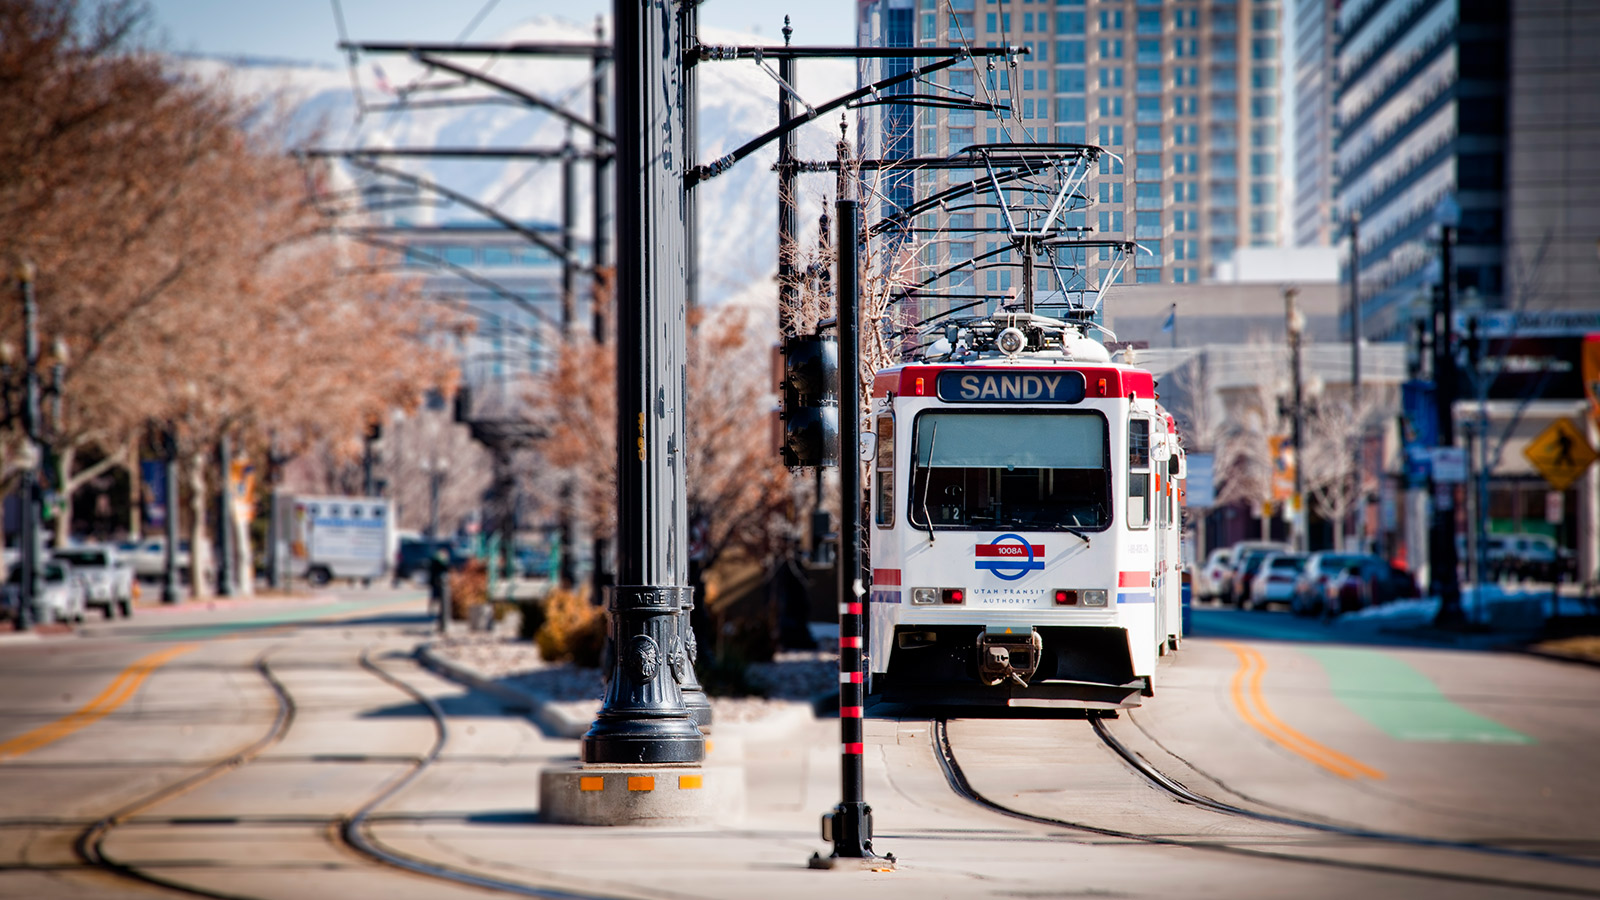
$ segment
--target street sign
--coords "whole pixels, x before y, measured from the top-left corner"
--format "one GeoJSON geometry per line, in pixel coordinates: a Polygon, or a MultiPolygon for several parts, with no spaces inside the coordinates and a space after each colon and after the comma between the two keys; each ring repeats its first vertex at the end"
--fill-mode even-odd
{"type": "Polygon", "coordinates": [[[1188,506],[1198,508],[1211,508],[1215,503],[1214,466],[1214,455],[1209,453],[1189,453],[1187,457],[1186,497],[1188,506]]]}
{"type": "Polygon", "coordinates": [[[1432,475],[1435,484],[1459,484],[1467,481],[1467,459],[1464,447],[1432,447],[1429,451],[1432,475]]]}
{"type": "Polygon", "coordinates": [[[1524,451],[1525,456],[1555,490],[1564,490],[1577,480],[1597,456],[1576,424],[1565,418],[1555,421],[1528,444],[1524,451]]]}

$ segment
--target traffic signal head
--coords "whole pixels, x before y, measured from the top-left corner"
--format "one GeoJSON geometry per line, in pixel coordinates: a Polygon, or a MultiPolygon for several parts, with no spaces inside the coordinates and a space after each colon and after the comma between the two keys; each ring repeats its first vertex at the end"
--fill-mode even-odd
{"type": "Polygon", "coordinates": [[[837,341],[823,336],[796,336],[784,340],[780,388],[782,397],[784,430],[782,454],[786,466],[837,466],[839,457],[838,406],[836,396],[838,377],[837,341]]]}

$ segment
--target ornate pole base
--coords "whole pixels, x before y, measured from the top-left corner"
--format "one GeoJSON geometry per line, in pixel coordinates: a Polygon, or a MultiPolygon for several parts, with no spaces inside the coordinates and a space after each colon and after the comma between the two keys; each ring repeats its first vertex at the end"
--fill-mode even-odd
{"type": "Polygon", "coordinates": [[[708,733],[713,722],[713,714],[708,698],[698,680],[694,668],[698,660],[697,640],[692,627],[691,618],[694,601],[692,588],[682,592],[679,620],[679,629],[688,664],[680,686],[685,706],[696,726],[704,733],[708,733]]]}
{"type": "Polygon", "coordinates": [[[614,590],[611,631],[615,650],[612,675],[605,700],[594,723],[581,742],[581,761],[587,764],[692,764],[704,760],[705,741],[684,702],[680,686],[687,675],[692,677],[692,664],[678,624],[684,597],[692,591],[686,587],[619,586],[614,590]]]}

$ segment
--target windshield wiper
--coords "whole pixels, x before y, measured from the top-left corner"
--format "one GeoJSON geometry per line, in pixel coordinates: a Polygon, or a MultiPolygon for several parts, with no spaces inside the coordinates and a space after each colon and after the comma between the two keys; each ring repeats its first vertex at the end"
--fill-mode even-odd
{"type": "Polygon", "coordinates": [[[1086,546],[1092,546],[1090,538],[1086,533],[1072,526],[1058,525],[1060,529],[1080,538],[1084,542],[1086,546]]]}

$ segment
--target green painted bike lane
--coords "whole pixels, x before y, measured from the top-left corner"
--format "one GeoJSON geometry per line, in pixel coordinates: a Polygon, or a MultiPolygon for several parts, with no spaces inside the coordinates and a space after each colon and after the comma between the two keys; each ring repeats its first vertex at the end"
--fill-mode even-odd
{"type": "Polygon", "coordinates": [[[1432,680],[1404,661],[1387,652],[1352,648],[1299,646],[1294,649],[1316,660],[1327,672],[1334,695],[1351,710],[1394,739],[1403,741],[1508,744],[1534,744],[1534,739],[1465,708],[1448,699],[1432,680]]]}
{"type": "Polygon", "coordinates": [[[392,609],[415,600],[384,599],[380,600],[351,600],[279,610],[268,614],[211,625],[180,627],[143,636],[144,641],[162,641],[203,640],[301,622],[313,623],[355,612],[375,612],[392,609]]]}

